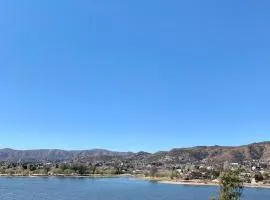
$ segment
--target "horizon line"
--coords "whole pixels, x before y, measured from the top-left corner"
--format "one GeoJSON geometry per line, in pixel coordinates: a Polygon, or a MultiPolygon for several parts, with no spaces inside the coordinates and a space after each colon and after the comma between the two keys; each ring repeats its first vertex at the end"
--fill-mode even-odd
{"type": "Polygon", "coordinates": [[[214,146],[223,147],[238,147],[250,145],[255,144],[270,143],[270,140],[264,140],[266,141],[261,141],[253,142],[245,144],[235,145],[217,145],[219,144],[211,145],[199,145],[178,147],[174,147],[166,150],[150,151],[141,150],[137,151],[129,151],[131,150],[123,151],[115,150],[107,148],[98,148],[80,149],[75,149],[57,148],[33,148],[25,149],[5,147],[1,147],[0,150],[6,150],[23,151],[27,151],[44,150],[48,150],[46,151],[54,150],[69,151],[67,152],[74,151],[85,151],[100,150],[113,152],[128,153],[137,153],[142,152],[153,153],[170,151],[176,149],[194,148],[199,147],[216,147],[214,146]]]}

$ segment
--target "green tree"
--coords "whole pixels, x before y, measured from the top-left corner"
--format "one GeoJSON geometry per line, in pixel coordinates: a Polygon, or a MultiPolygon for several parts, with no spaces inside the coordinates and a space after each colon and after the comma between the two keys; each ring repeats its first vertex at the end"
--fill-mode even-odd
{"type": "Polygon", "coordinates": [[[35,171],[37,169],[35,165],[33,164],[28,164],[27,167],[27,169],[31,171],[35,171]]]}
{"type": "Polygon", "coordinates": [[[269,180],[269,174],[265,172],[263,175],[264,180],[269,180]]]}
{"type": "Polygon", "coordinates": [[[61,171],[65,171],[65,170],[70,168],[70,166],[66,164],[62,163],[64,164],[60,164],[60,167],[61,171]]]}
{"type": "Polygon", "coordinates": [[[153,166],[150,168],[150,172],[148,173],[150,173],[150,177],[156,177],[158,170],[155,166],[153,166]]]}
{"type": "Polygon", "coordinates": [[[256,173],[254,177],[256,182],[260,182],[264,180],[263,176],[261,172],[257,172],[259,173],[256,173]]]}
{"type": "Polygon", "coordinates": [[[81,175],[83,175],[87,174],[88,171],[86,166],[81,164],[75,164],[70,168],[73,170],[77,173],[81,175]]]}
{"type": "Polygon", "coordinates": [[[97,167],[93,165],[94,166],[89,166],[88,169],[89,174],[95,174],[96,172],[97,167]]]}
{"type": "MultiPolygon", "coordinates": [[[[240,170],[227,170],[223,172],[220,177],[220,184],[219,182],[220,188],[218,200],[240,200],[242,195],[243,189],[243,182],[240,177],[240,170]]],[[[211,199],[214,199],[212,196],[211,199]]]]}
{"type": "Polygon", "coordinates": [[[173,181],[173,179],[178,177],[178,173],[174,168],[170,173],[170,179],[172,179],[173,181]]]}

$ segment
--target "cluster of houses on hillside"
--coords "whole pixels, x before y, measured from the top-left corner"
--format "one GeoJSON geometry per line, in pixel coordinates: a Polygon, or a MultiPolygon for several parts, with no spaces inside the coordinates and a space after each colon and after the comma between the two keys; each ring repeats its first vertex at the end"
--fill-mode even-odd
{"type": "Polygon", "coordinates": [[[12,162],[6,161],[0,163],[0,173],[6,173],[7,169],[13,169],[28,170],[32,171],[37,170],[42,170],[48,173],[48,175],[53,175],[52,169],[57,169],[64,165],[70,167],[76,165],[84,166],[86,170],[93,170],[93,173],[98,173],[98,169],[106,170],[107,169],[117,169],[117,173],[128,174],[145,174],[150,171],[161,172],[169,172],[173,171],[175,176],[180,179],[184,179],[188,180],[193,179],[202,179],[213,180],[218,178],[221,171],[228,169],[232,169],[241,168],[241,175],[245,182],[250,182],[259,181],[270,182],[270,162],[263,160],[256,160],[244,161],[240,163],[227,161],[222,164],[218,163],[210,162],[206,160],[193,162],[181,163],[171,162],[168,157],[167,162],[146,162],[143,160],[125,160],[113,159],[106,161],[102,160],[93,162],[83,162],[75,163],[74,161],[58,162],[12,162]]]}

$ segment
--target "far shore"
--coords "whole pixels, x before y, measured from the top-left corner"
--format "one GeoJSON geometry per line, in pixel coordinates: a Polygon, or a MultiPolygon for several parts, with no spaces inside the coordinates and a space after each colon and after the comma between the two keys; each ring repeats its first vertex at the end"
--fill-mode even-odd
{"type": "MultiPolygon", "coordinates": [[[[190,180],[170,180],[167,178],[162,178],[148,177],[138,176],[137,178],[145,180],[154,181],[155,181],[162,184],[169,184],[182,185],[199,186],[219,186],[219,182],[216,180],[212,181],[208,180],[200,180],[196,179],[190,180]]],[[[256,183],[244,183],[244,187],[251,188],[265,188],[270,189],[270,184],[256,183]]]]}
{"type": "MultiPolygon", "coordinates": [[[[113,178],[126,177],[130,177],[135,179],[139,179],[149,181],[155,181],[162,184],[186,185],[193,186],[219,186],[219,185],[218,181],[200,180],[195,179],[193,180],[169,180],[168,178],[150,177],[146,177],[142,175],[123,174],[117,175],[104,175],[100,174],[88,175],[75,175],[55,174],[55,175],[37,174],[26,175],[16,174],[12,175],[8,174],[0,174],[0,177],[15,177],[13,178],[20,177],[26,177],[24,178],[31,177],[46,177],[44,178],[51,177],[72,178],[113,178]]],[[[270,189],[270,184],[256,183],[244,183],[244,187],[253,188],[265,188],[270,189]]]]}
{"type": "MultiPolygon", "coordinates": [[[[212,182],[211,181],[207,182],[202,182],[191,180],[193,181],[158,181],[159,183],[166,184],[171,184],[186,185],[203,186],[218,186],[218,183],[212,182]]],[[[246,183],[245,182],[244,187],[253,188],[265,188],[270,189],[270,184],[256,183],[257,184],[246,183]]]]}

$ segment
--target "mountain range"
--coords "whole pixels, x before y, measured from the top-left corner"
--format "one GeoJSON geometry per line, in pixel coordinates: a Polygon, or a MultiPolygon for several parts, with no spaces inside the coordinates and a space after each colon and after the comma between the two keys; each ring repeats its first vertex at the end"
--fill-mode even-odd
{"type": "Polygon", "coordinates": [[[161,151],[154,153],[143,152],[143,151],[135,153],[131,152],[118,152],[101,149],[81,150],[73,150],[69,151],[65,150],[51,149],[25,150],[17,150],[5,148],[6,149],[0,149],[0,161],[11,161],[15,162],[22,161],[41,161],[39,162],[71,161],[78,160],[82,162],[105,161],[113,159],[127,160],[132,161],[148,163],[159,163],[174,164],[206,161],[220,163],[227,161],[236,162],[242,162],[248,160],[270,160],[270,142],[261,142],[239,146],[199,146],[187,148],[176,148],[169,151],[161,151]]]}

